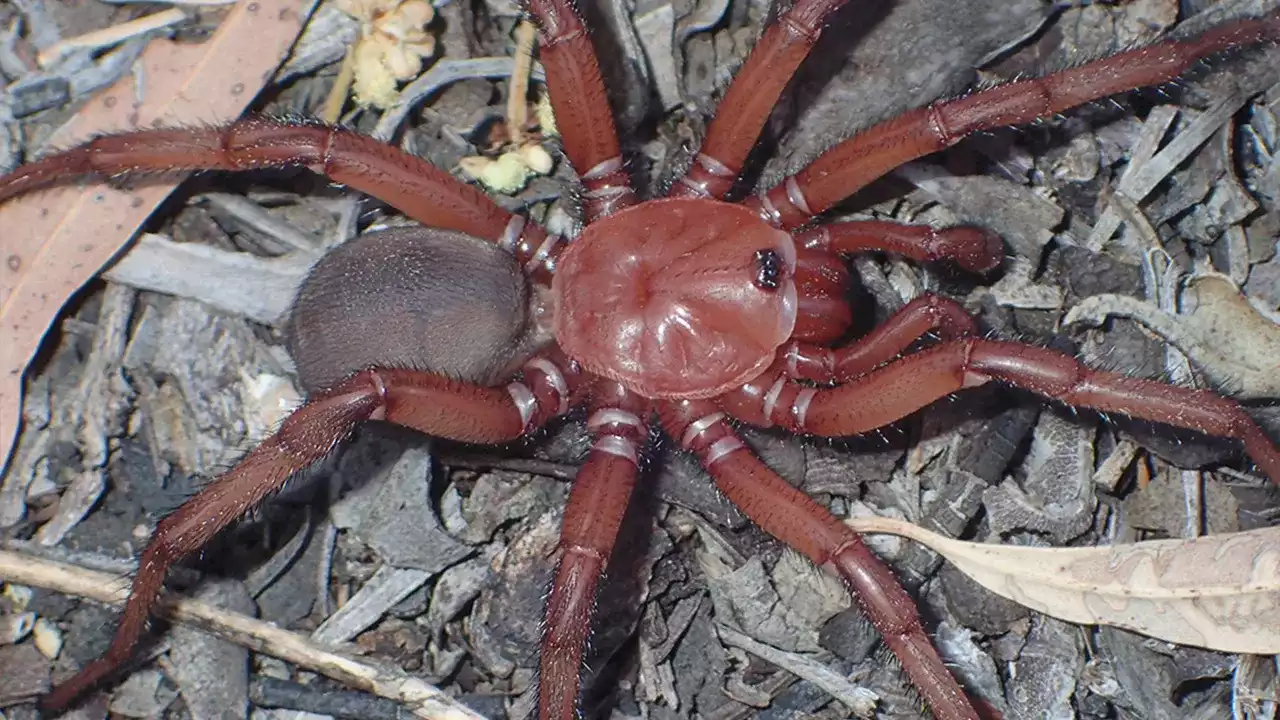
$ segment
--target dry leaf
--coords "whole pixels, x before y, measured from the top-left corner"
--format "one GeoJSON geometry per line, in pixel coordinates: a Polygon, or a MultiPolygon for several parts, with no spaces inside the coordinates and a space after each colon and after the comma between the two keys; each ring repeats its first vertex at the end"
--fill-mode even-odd
{"type": "Polygon", "coordinates": [[[1064,317],[1064,324],[1082,323],[1099,326],[1111,315],[1131,318],[1141,323],[1179,349],[1200,369],[1211,383],[1225,393],[1243,400],[1280,398],[1280,326],[1257,311],[1228,277],[1214,273],[1205,273],[1192,278],[1181,293],[1182,314],[1173,315],[1146,301],[1125,295],[1099,294],[1082,300],[1064,317]]]}
{"type": "MultiPolygon", "coordinates": [[[[22,378],[27,365],[64,302],[117,253],[181,178],[169,178],[124,191],[97,184],[48,190],[25,196],[0,206],[0,295],[0,461],[0,471],[6,465],[17,433],[22,403],[22,378]]],[[[243,112],[286,55],[299,33],[314,0],[243,0],[232,9],[216,33],[204,44],[154,40],[139,60],[139,69],[88,103],[50,139],[50,146],[68,146],[95,134],[155,125],[205,124],[235,118],[243,112]],[[134,86],[140,77],[144,87],[134,86]]]]}
{"type": "Polygon", "coordinates": [[[845,521],[857,532],[895,534],[918,541],[940,554],[987,589],[1044,614],[1073,623],[1111,625],[1170,642],[1226,652],[1262,654],[1280,653],[1280,527],[1210,536],[1187,540],[1161,540],[1109,547],[1083,548],[1036,548],[963,542],[937,535],[912,524],[887,518],[865,517],[845,521]]]}

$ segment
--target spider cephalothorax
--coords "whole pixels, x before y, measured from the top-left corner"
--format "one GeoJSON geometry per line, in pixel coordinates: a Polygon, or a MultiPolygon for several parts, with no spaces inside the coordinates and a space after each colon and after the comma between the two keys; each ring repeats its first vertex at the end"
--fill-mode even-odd
{"type": "Polygon", "coordinates": [[[0,179],[0,199],[77,176],[182,168],[239,170],[303,165],[391,204],[429,229],[398,229],[357,238],[320,263],[301,291],[290,327],[290,345],[310,398],[267,440],[158,526],[145,551],[116,637],[107,654],[49,695],[48,706],[61,707],[129,658],[170,566],[347,438],[362,420],[381,419],[462,442],[501,443],[518,438],[583,405],[594,444],[573,485],[563,522],[559,564],[548,602],[539,691],[542,718],[573,718],[579,693],[582,649],[591,624],[592,603],[638,472],[638,452],[652,422],[695,456],[725,495],[759,526],[846,581],[934,713],[947,719],[978,717],[924,632],[910,596],[855,533],[761,462],[739,438],[729,419],[833,438],[881,428],[950,393],[997,379],[1074,406],[1127,414],[1238,440],[1264,473],[1280,481],[1280,451],[1237,404],[1218,395],[1089,369],[1072,357],[1029,345],[983,339],[958,303],[932,294],[918,297],[869,334],[841,348],[827,346],[850,329],[842,254],[879,249],[920,261],[945,260],[976,273],[996,267],[1003,256],[999,239],[974,227],[937,230],[871,222],[814,223],[838,202],[905,161],[946,148],[976,130],[1034,119],[1122,90],[1175,77],[1205,54],[1280,38],[1280,12],[1220,27],[1197,38],[1137,49],[1040,79],[1015,82],[905,113],[842,142],[778,185],[737,205],[724,201],[777,98],[841,0],[800,0],[765,32],[725,96],[700,152],[666,198],[640,202],[628,181],[597,64],[581,19],[568,0],[530,0],[528,9],[541,28],[542,58],[567,157],[582,179],[585,230],[568,244],[420,159],[344,129],[264,119],[242,120],[217,128],[147,130],[102,138],[31,163],[0,179]],[[905,351],[931,332],[942,341],[916,354],[905,351]]]}
{"type": "Polygon", "coordinates": [[[649,398],[705,398],[717,396],[761,374],[774,360],[779,346],[792,336],[797,321],[796,248],[791,235],[770,225],[745,207],[707,199],[650,200],[592,223],[564,254],[553,286],[557,339],[562,349],[590,372],[618,381],[632,391],[649,398]]]}

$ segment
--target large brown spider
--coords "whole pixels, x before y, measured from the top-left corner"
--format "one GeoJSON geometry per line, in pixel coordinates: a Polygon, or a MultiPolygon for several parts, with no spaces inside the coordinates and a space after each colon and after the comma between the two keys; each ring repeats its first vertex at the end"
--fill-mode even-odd
{"type": "Polygon", "coordinates": [[[290,347],[309,399],[269,438],[160,524],[144,551],[119,628],[108,651],[46,697],[46,708],[61,708],[129,659],[170,568],[299,472],[336,449],[363,420],[381,419],[454,441],[503,444],[535,431],[572,408],[586,405],[594,444],[572,487],[564,517],[559,562],[548,604],[541,658],[541,718],[575,717],[583,652],[597,588],[636,478],[638,453],[652,421],[697,458],[725,495],[762,528],[845,580],[934,713],[943,719],[979,717],[925,634],[912,600],[882,562],[838,519],[765,466],[741,441],[730,420],[829,437],[854,435],[885,426],[950,393],[998,379],[1066,404],[1125,414],[1238,440],[1264,473],[1280,482],[1280,451],[1237,404],[1215,394],[1088,369],[1068,355],[1024,344],[983,339],[958,303],[930,294],[913,301],[864,338],[836,350],[825,346],[850,328],[851,312],[841,301],[849,275],[837,255],[867,250],[887,251],[920,261],[948,260],[977,273],[997,267],[1003,254],[998,238],[975,228],[930,229],[873,222],[814,223],[815,218],[892,168],[954,144],[974,131],[1032,120],[1120,91],[1177,77],[1199,58],[1231,47],[1280,39],[1280,12],[1215,28],[1201,37],[1133,50],[1040,79],[1018,81],[902,114],[841,143],[772,189],[736,204],[724,201],[776,100],[841,0],[800,0],[766,31],[726,95],[692,166],[663,199],[637,199],[624,168],[602,79],[582,20],[568,0],[529,0],[566,155],[582,179],[585,229],[571,244],[498,207],[486,195],[411,155],[340,128],[254,117],[215,128],[147,130],[103,137],[23,166],[0,180],[0,200],[72,178],[152,170],[305,167],[380,198],[426,227],[370,233],[326,255],[302,287],[289,325],[290,347]],[[944,338],[928,350],[899,356],[930,331],[944,338]]]}

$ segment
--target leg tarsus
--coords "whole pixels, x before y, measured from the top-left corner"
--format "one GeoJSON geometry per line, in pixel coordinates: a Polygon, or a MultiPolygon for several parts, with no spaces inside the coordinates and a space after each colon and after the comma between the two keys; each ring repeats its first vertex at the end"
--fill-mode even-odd
{"type": "Polygon", "coordinates": [[[1089,368],[1070,356],[1039,347],[985,340],[972,340],[966,363],[967,372],[986,376],[1028,389],[1068,405],[1124,414],[1220,437],[1232,438],[1242,442],[1246,452],[1268,477],[1280,484],[1280,450],[1237,402],[1208,390],[1189,388],[1089,368]]]}

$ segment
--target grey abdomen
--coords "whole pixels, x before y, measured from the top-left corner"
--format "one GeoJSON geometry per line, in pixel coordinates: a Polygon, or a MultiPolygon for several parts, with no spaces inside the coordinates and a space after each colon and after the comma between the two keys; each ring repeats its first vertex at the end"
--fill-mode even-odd
{"type": "Polygon", "coordinates": [[[372,367],[420,369],[480,384],[493,384],[525,348],[529,331],[528,288],[512,256],[491,244],[457,232],[412,227],[384,230],[360,236],[332,250],[317,263],[298,291],[287,327],[288,349],[295,361],[302,386],[309,394],[332,386],[357,371],[372,367]]]}

